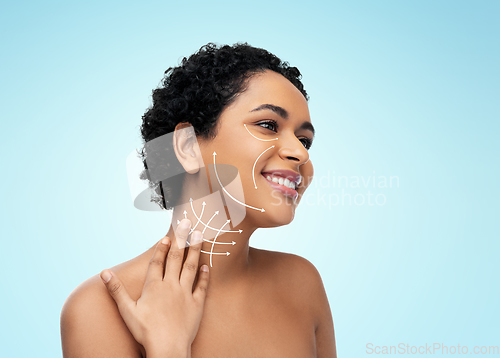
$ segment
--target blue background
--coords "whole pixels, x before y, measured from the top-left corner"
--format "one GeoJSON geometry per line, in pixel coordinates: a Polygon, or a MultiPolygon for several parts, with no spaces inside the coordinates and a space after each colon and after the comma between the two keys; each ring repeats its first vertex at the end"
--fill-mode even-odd
{"type": "Polygon", "coordinates": [[[334,318],[339,357],[366,357],[366,343],[382,346],[403,343],[416,346],[435,343],[450,345],[500,345],[498,272],[499,266],[499,123],[500,3],[496,1],[336,1],[238,2],[71,1],[3,2],[0,14],[1,52],[0,81],[1,151],[0,268],[2,273],[0,346],[4,357],[60,357],[59,313],[67,296],[79,283],[107,268],[139,255],[167,232],[168,214],[136,211],[130,198],[125,165],[126,156],[141,143],[139,133],[142,113],[149,106],[151,90],[159,84],[163,71],[208,42],[231,43],[242,41],[268,49],[301,70],[317,135],[311,154],[317,176],[290,226],[258,231],[252,241],[253,246],[299,254],[314,263],[323,277],[334,318]],[[353,178],[367,180],[371,177],[397,176],[399,185],[387,188],[352,187],[353,178]],[[350,185],[337,186],[334,176],[347,176],[350,185]],[[368,191],[378,196],[380,205],[367,204],[368,191]],[[341,201],[348,194],[365,203],[341,201]]]}

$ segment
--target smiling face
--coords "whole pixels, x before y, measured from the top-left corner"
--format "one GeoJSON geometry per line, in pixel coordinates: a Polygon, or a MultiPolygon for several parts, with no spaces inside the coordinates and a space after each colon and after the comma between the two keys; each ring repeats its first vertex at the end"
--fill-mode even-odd
{"type": "Polygon", "coordinates": [[[258,208],[264,208],[265,212],[247,208],[246,220],[250,220],[255,227],[270,227],[288,224],[293,220],[296,206],[312,178],[313,168],[308,151],[313,139],[313,131],[306,99],[293,84],[280,74],[268,70],[251,77],[246,90],[242,93],[222,112],[217,125],[215,138],[210,140],[200,140],[200,149],[205,163],[213,163],[213,152],[217,153],[217,164],[229,164],[235,166],[238,170],[243,187],[245,204],[258,208]]]}

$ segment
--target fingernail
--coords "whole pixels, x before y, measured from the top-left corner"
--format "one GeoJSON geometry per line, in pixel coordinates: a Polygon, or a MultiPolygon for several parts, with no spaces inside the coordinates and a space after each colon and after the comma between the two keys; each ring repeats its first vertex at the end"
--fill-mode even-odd
{"type": "Polygon", "coordinates": [[[208,266],[206,265],[202,265],[201,270],[205,272],[208,272],[209,270],[208,266]]]}
{"type": "Polygon", "coordinates": [[[192,244],[200,244],[198,243],[202,242],[202,233],[199,231],[194,231],[191,238],[192,244]]]}
{"type": "Polygon", "coordinates": [[[106,283],[110,281],[108,280],[110,280],[112,276],[110,272],[111,271],[105,271],[103,272],[102,272],[100,276],[103,282],[106,283]]]}
{"type": "Polygon", "coordinates": [[[183,219],[180,224],[181,225],[179,225],[181,229],[189,229],[191,225],[191,224],[190,220],[186,219],[183,219]]]}
{"type": "Polygon", "coordinates": [[[166,237],[161,240],[162,244],[167,245],[168,245],[169,241],[170,240],[166,237]]]}

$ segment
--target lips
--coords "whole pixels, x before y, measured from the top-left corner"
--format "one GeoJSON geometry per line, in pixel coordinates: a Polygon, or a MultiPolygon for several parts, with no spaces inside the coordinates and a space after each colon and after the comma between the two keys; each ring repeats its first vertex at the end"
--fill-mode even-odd
{"type": "Polygon", "coordinates": [[[262,176],[266,179],[270,186],[279,191],[285,195],[293,197],[295,199],[298,195],[297,188],[301,181],[301,175],[293,171],[289,170],[283,170],[269,170],[262,172],[262,176]]]}

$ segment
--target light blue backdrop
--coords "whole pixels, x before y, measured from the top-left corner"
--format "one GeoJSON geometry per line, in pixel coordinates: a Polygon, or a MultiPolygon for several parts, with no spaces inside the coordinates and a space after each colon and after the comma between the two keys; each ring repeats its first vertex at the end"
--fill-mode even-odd
{"type": "Polygon", "coordinates": [[[256,232],[254,246],[300,254],[315,264],[323,278],[334,317],[339,357],[368,357],[366,345],[433,344],[480,346],[500,345],[498,272],[499,266],[499,67],[500,3],[496,1],[416,1],[248,2],[86,1],[3,2],[0,14],[1,198],[0,223],[1,247],[1,355],[7,357],[60,357],[59,314],[65,299],[80,282],[147,249],[167,232],[167,214],[136,211],[130,199],[125,164],[128,153],[140,144],[139,127],[144,110],[149,106],[151,90],[158,85],[163,71],[208,42],[227,43],[242,41],[270,50],[300,69],[310,98],[311,117],[318,132],[311,154],[317,176],[292,225],[256,232]],[[392,187],[379,187],[392,176],[392,187]]]}

